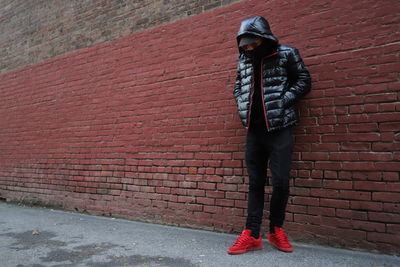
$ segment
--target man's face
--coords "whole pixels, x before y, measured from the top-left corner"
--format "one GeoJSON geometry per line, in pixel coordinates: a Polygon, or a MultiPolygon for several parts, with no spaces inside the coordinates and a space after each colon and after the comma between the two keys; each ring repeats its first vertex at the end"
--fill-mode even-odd
{"type": "Polygon", "coordinates": [[[262,42],[261,40],[258,40],[250,44],[242,46],[243,49],[247,51],[250,51],[255,49],[259,46],[260,46],[262,42]]]}

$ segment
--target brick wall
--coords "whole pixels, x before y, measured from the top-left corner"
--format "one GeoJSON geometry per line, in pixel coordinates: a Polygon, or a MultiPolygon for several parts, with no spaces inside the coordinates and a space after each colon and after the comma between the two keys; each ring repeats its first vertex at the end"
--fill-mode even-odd
{"type": "Polygon", "coordinates": [[[143,0],[139,1],[121,0],[109,0],[105,1],[89,0],[84,1],[78,0],[71,1],[57,0],[37,0],[33,1],[19,0],[0,0],[0,59],[0,73],[38,62],[79,49],[85,48],[108,41],[145,29],[154,27],[211,10],[241,0],[143,0]]]}
{"type": "Polygon", "coordinates": [[[398,253],[400,240],[399,177],[400,166],[399,65],[400,38],[399,31],[399,1],[293,1],[287,2],[254,0],[233,4],[168,24],[132,34],[107,42],[4,73],[0,77],[0,197],[9,201],[33,202],[97,214],[227,232],[240,232],[245,222],[247,179],[243,159],[245,131],[240,124],[232,94],[237,54],[235,35],[241,20],[252,15],[263,15],[270,20],[273,31],[282,43],[298,47],[313,76],[313,90],[301,104],[302,122],[295,130],[295,145],[292,187],[288,207],[286,227],[293,239],[347,247],[398,253]]]}

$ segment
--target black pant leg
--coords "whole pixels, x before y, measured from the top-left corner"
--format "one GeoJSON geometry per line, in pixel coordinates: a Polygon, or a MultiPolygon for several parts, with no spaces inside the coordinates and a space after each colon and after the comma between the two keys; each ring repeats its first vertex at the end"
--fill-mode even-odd
{"type": "Polygon", "coordinates": [[[270,223],[270,232],[274,232],[273,230],[273,226],[282,227],[284,222],[287,202],[288,202],[289,191],[289,187],[273,187],[273,191],[272,196],[270,202],[270,217],[269,215],[270,223]]]}
{"type": "Polygon", "coordinates": [[[263,136],[258,133],[256,133],[249,131],[247,136],[246,151],[246,164],[249,177],[248,207],[248,214],[246,224],[246,229],[252,230],[254,235],[258,237],[262,221],[264,205],[264,197],[266,177],[266,173],[268,157],[268,153],[262,144],[263,136]]]}
{"type": "Polygon", "coordinates": [[[272,143],[269,144],[271,148],[270,165],[269,163],[272,175],[272,183],[273,189],[270,204],[270,230],[273,230],[273,226],[282,227],[284,222],[287,203],[289,195],[289,181],[292,158],[293,144],[292,129],[288,128],[276,133],[271,139],[272,143]]]}

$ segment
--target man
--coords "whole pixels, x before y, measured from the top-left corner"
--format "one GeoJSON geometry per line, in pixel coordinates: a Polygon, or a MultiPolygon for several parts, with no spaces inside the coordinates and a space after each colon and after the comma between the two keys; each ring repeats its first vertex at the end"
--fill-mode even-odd
{"type": "Polygon", "coordinates": [[[270,222],[268,238],[269,242],[278,249],[285,252],[292,252],[293,248],[282,228],[289,194],[289,178],[291,163],[293,142],[292,137],[292,127],[298,123],[299,117],[296,105],[299,99],[309,92],[311,87],[311,78],[296,48],[279,44],[278,39],[272,34],[267,20],[259,16],[242,21],[237,37],[239,52],[236,82],[233,93],[236,101],[240,119],[247,130],[246,151],[245,159],[249,176],[248,213],[245,229],[234,244],[227,252],[231,254],[241,254],[249,251],[262,249],[262,239],[260,235],[260,226],[262,221],[264,205],[264,192],[268,161],[272,176],[272,196],[270,202],[270,222]]]}

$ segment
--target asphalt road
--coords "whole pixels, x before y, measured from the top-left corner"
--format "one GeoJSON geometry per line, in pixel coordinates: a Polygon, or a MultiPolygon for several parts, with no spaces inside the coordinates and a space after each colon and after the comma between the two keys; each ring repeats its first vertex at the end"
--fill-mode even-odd
{"type": "Polygon", "coordinates": [[[330,248],[294,243],[295,251],[289,254],[274,250],[264,239],[264,248],[260,251],[250,252],[246,254],[233,256],[226,253],[226,249],[236,240],[237,236],[233,235],[143,223],[125,220],[86,215],[43,208],[21,206],[4,203],[0,203],[0,267],[14,266],[23,267],[60,266],[128,266],[153,267],[206,266],[224,267],[243,266],[255,267],[260,266],[316,266],[321,267],[336,266],[400,266],[400,257],[330,248]]]}

